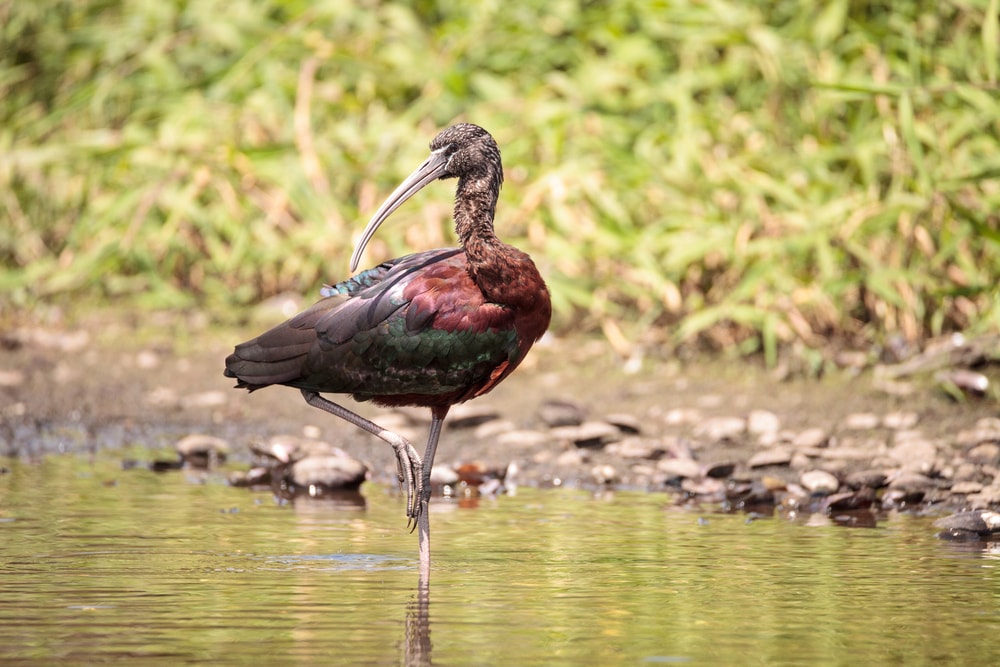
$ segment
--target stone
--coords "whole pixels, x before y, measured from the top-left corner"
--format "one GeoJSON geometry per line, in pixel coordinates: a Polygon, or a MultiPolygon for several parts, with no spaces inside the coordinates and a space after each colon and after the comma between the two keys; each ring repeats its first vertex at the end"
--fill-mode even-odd
{"type": "Polygon", "coordinates": [[[752,410],[748,416],[746,422],[746,429],[750,434],[759,435],[767,433],[775,433],[779,431],[781,427],[781,422],[778,416],[773,412],[766,410],[752,410]]]}
{"type": "Polygon", "coordinates": [[[580,466],[590,458],[589,453],[579,449],[567,449],[558,455],[555,460],[557,466],[573,468],[580,466]]]}
{"type": "Polygon", "coordinates": [[[859,447],[847,447],[839,446],[819,450],[818,457],[825,460],[844,461],[865,461],[872,458],[875,450],[869,448],[859,447]]]}
{"type": "Polygon", "coordinates": [[[702,419],[702,414],[700,410],[693,408],[675,408],[666,412],[663,417],[665,425],[676,426],[699,423],[702,419]]]}
{"type": "Polygon", "coordinates": [[[977,534],[983,537],[1000,533],[1000,513],[986,510],[974,510],[961,512],[938,520],[934,522],[935,527],[941,528],[947,531],[960,531],[977,534]]]}
{"type": "Polygon", "coordinates": [[[270,437],[264,444],[250,443],[250,449],[254,454],[272,459],[285,464],[300,460],[311,455],[320,456],[324,455],[339,454],[346,456],[340,449],[327,442],[288,434],[278,434],[270,437]]]}
{"type": "Polygon", "coordinates": [[[936,483],[928,477],[919,473],[905,470],[901,470],[890,476],[888,485],[889,489],[907,492],[916,491],[925,492],[934,488],[936,483]]]}
{"type": "Polygon", "coordinates": [[[671,478],[687,478],[692,479],[702,477],[701,465],[692,459],[684,459],[664,458],[657,462],[657,470],[666,474],[671,478]]]}
{"type": "Polygon", "coordinates": [[[450,486],[459,483],[460,477],[458,473],[452,466],[445,464],[437,464],[432,467],[430,479],[433,486],[450,486]]]}
{"type": "Polygon", "coordinates": [[[539,407],[538,415],[542,422],[551,428],[570,426],[577,426],[583,423],[586,417],[586,411],[583,406],[574,401],[564,400],[547,400],[539,407]]]}
{"type": "Polygon", "coordinates": [[[1000,445],[994,442],[983,442],[969,450],[967,457],[969,461],[982,464],[991,464],[995,465],[1000,463],[1000,445]]]}
{"type": "Polygon", "coordinates": [[[175,449],[185,462],[195,467],[211,467],[219,463],[224,462],[230,450],[228,442],[215,436],[200,434],[190,434],[175,443],[175,449]]]}
{"type": "Polygon", "coordinates": [[[861,470],[848,475],[845,481],[847,486],[853,489],[867,488],[876,489],[881,488],[887,484],[887,476],[884,471],[878,470],[861,470]]]}
{"type": "Polygon", "coordinates": [[[933,468],[937,450],[934,444],[928,440],[921,438],[909,438],[892,447],[888,453],[889,457],[908,470],[913,470],[924,473],[930,472],[933,468]]]}
{"type": "Polygon", "coordinates": [[[967,496],[967,501],[972,507],[976,509],[995,508],[1000,505],[1000,486],[995,483],[993,485],[983,488],[980,492],[967,496]]]}
{"type": "Polygon", "coordinates": [[[5,387],[16,387],[24,383],[26,378],[25,373],[18,369],[8,370],[0,369],[0,386],[5,387]]]}
{"type": "Polygon", "coordinates": [[[881,501],[883,508],[888,509],[894,508],[901,509],[913,504],[919,503],[925,498],[925,491],[921,490],[889,489],[882,494],[881,501]]]}
{"type": "Polygon", "coordinates": [[[881,420],[879,416],[873,413],[852,413],[845,418],[843,424],[843,428],[849,430],[871,430],[879,427],[881,420]]]}
{"type": "Polygon", "coordinates": [[[792,445],[798,448],[825,447],[829,441],[829,434],[825,429],[819,428],[811,428],[800,432],[793,438],[792,445]]]}
{"type": "Polygon", "coordinates": [[[591,476],[598,484],[607,485],[617,481],[618,477],[618,474],[615,468],[609,464],[601,464],[592,468],[591,472],[591,476]]]}
{"type": "Polygon", "coordinates": [[[578,447],[591,447],[598,448],[621,439],[621,431],[614,426],[605,422],[595,421],[587,421],[577,426],[567,426],[557,427],[550,430],[551,437],[558,441],[570,441],[578,447]]]}
{"type": "Polygon", "coordinates": [[[369,472],[367,466],[358,460],[346,455],[323,455],[306,457],[294,463],[291,467],[287,476],[288,480],[297,486],[310,489],[310,495],[316,495],[314,489],[332,490],[349,489],[357,489],[367,478],[369,472]]]}
{"type": "Polygon", "coordinates": [[[824,509],[828,511],[848,511],[869,508],[875,500],[876,496],[874,489],[866,487],[856,491],[852,491],[830,495],[824,500],[823,505],[824,509]]]}
{"type": "Polygon", "coordinates": [[[641,423],[639,419],[632,415],[621,413],[613,413],[605,416],[604,421],[616,427],[623,433],[633,435],[641,434],[641,423]]]}
{"type": "Polygon", "coordinates": [[[791,462],[792,454],[790,450],[783,448],[774,448],[756,452],[747,462],[747,466],[751,468],[755,468],[775,465],[780,466],[787,465],[791,462]]]}
{"type": "Polygon", "coordinates": [[[950,493],[954,495],[963,495],[979,493],[985,487],[982,483],[971,481],[961,481],[953,484],[950,489],[950,493]]]}
{"type": "Polygon", "coordinates": [[[919,417],[918,413],[910,411],[897,411],[888,413],[883,416],[882,422],[884,427],[894,430],[910,429],[919,422],[919,417]]]}
{"type": "Polygon", "coordinates": [[[607,446],[606,451],[624,459],[657,459],[663,455],[663,450],[650,442],[636,437],[627,437],[620,441],[607,446]]]}
{"type": "Polygon", "coordinates": [[[724,484],[719,480],[708,478],[692,479],[686,478],[681,481],[681,489],[688,494],[699,496],[715,496],[721,498],[725,490],[724,484]]]}
{"type": "Polygon", "coordinates": [[[714,442],[734,439],[742,435],[746,432],[746,421],[738,417],[714,417],[703,420],[694,427],[694,435],[705,438],[714,442]]]}
{"type": "Polygon", "coordinates": [[[732,476],[736,466],[734,462],[717,462],[707,466],[705,470],[705,476],[716,479],[723,479],[732,476]]]}
{"type": "Polygon", "coordinates": [[[800,477],[800,484],[811,493],[815,495],[829,495],[836,492],[840,485],[839,480],[832,474],[823,470],[811,470],[803,473],[800,477]]]}

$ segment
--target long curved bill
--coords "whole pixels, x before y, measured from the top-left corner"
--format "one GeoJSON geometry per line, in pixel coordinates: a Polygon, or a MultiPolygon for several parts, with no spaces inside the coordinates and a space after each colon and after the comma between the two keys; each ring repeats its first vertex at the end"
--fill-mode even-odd
{"type": "Polygon", "coordinates": [[[351,257],[350,264],[350,269],[352,273],[356,270],[365,248],[383,221],[408,199],[430,182],[439,178],[444,174],[448,163],[448,157],[443,148],[432,152],[428,159],[409,175],[384,202],[376,212],[366,227],[351,257]]]}

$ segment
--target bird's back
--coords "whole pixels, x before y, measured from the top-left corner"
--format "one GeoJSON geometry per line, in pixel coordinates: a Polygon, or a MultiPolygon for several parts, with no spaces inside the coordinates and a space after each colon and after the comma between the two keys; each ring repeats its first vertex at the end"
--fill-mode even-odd
{"type": "Polygon", "coordinates": [[[226,361],[226,376],[238,378],[238,386],[253,390],[277,383],[324,393],[349,393],[359,400],[373,400],[381,404],[430,406],[452,404],[486,392],[516,367],[535,340],[519,340],[516,311],[502,305],[487,303],[477,285],[470,278],[465,254],[458,248],[421,252],[387,262],[343,282],[323,288],[324,298],[308,309],[249,342],[239,345],[226,361]]]}

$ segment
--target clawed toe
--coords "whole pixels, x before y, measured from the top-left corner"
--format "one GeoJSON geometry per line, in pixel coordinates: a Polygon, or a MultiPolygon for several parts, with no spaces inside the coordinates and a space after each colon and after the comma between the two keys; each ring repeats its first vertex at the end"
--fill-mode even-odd
{"type": "Polygon", "coordinates": [[[423,463],[419,455],[411,445],[395,447],[398,468],[397,475],[401,487],[405,490],[407,499],[406,506],[406,513],[408,521],[408,528],[412,531],[416,526],[421,510],[421,500],[424,495],[424,486],[423,463]]]}

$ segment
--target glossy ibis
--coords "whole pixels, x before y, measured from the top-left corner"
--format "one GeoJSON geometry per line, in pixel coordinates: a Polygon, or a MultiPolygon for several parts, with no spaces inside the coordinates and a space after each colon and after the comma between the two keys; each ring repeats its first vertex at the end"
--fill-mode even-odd
{"type": "Polygon", "coordinates": [[[459,124],[442,131],[430,144],[431,154],[383,203],[366,227],[351,259],[351,272],[356,269],[363,250],[383,221],[417,191],[436,179],[458,178],[453,216],[461,247],[426,251],[391,260],[320,291],[325,298],[303,312],[254,339],[238,345],[226,361],[225,375],[238,380],[236,387],[252,391],[276,384],[299,388],[306,402],[372,433],[393,447],[397,459],[399,480],[407,492],[406,516],[419,525],[421,575],[429,571],[429,523],[426,516],[430,493],[430,472],[443,422],[451,406],[485,394],[509,375],[548,328],[552,309],[545,283],[528,255],[496,238],[493,221],[503,175],[499,148],[489,133],[474,124],[459,124]],[[419,406],[431,408],[432,422],[423,458],[406,439],[323,397],[320,393],[340,393],[383,406],[419,406]]]}

